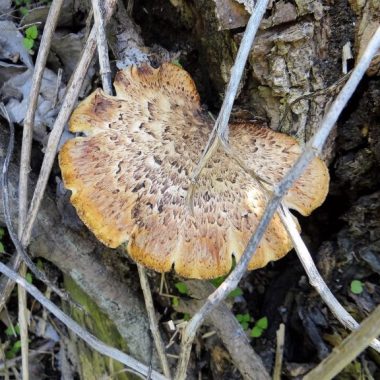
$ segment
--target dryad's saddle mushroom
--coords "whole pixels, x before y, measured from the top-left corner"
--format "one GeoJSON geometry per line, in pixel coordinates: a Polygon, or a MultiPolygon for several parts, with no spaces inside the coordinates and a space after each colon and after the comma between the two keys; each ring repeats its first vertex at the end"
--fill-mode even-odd
{"type": "MultiPolygon", "coordinates": [[[[201,109],[199,96],[193,81],[186,71],[168,62],[157,69],[147,66],[131,67],[118,73],[115,80],[116,97],[108,96],[98,89],[82,102],[74,112],[70,120],[70,131],[85,134],[67,142],[60,151],[59,160],[65,186],[72,191],[71,200],[80,217],[97,238],[109,247],[116,247],[128,241],[128,253],[136,261],[160,272],[169,271],[173,265],[179,275],[194,278],[212,278],[228,273],[232,264],[232,256],[239,259],[265,208],[268,196],[262,185],[250,174],[245,171],[221,149],[214,153],[199,177],[193,197],[193,207],[188,207],[187,194],[190,184],[190,176],[199,159],[213,125],[211,118],[201,109]]],[[[229,143],[247,168],[268,183],[278,183],[300,154],[301,148],[293,138],[252,123],[230,123],[229,143]]],[[[329,175],[325,164],[317,157],[309,166],[285,197],[284,204],[307,216],[324,201],[328,190],[329,175]]],[[[284,256],[293,246],[279,218],[276,213],[249,265],[249,269],[259,268],[284,256]]]]}

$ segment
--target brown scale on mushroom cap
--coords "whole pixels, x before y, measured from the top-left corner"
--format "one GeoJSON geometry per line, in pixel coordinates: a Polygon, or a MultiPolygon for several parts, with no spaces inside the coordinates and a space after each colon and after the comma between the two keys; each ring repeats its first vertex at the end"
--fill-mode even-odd
{"type": "MultiPolygon", "coordinates": [[[[80,217],[97,238],[107,246],[115,248],[128,240],[128,251],[132,258],[146,266],[161,272],[169,271],[173,265],[179,275],[192,278],[212,278],[228,273],[232,264],[232,255],[239,259],[265,208],[267,196],[255,179],[243,170],[221,149],[213,155],[200,175],[193,198],[193,211],[188,207],[187,196],[191,174],[207,141],[214,122],[201,110],[199,96],[194,83],[186,71],[168,62],[157,69],[147,66],[129,68],[118,73],[115,80],[116,97],[108,96],[100,90],[95,91],[78,106],[70,120],[70,131],[84,133],[87,137],[77,137],[67,142],[60,151],[59,160],[65,186],[72,191],[71,200],[80,217]]],[[[279,182],[301,153],[301,149],[295,139],[253,123],[235,123],[230,125],[230,146],[240,154],[240,159],[261,178],[273,184],[279,182]]],[[[306,216],[324,201],[328,190],[329,175],[325,164],[317,157],[311,164],[285,197],[284,204],[306,216]]],[[[279,218],[276,213],[249,265],[249,269],[259,268],[284,256],[293,246],[279,218]]]]}

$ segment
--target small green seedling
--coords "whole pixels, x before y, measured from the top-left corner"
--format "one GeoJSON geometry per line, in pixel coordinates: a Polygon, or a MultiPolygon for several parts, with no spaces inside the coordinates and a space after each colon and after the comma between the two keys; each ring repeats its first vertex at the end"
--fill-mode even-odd
{"type": "Polygon", "coordinates": [[[243,330],[247,330],[249,326],[249,324],[252,320],[252,318],[250,314],[248,313],[244,313],[246,314],[238,314],[237,313],[236,318],[241,325],[243,329],[243,330]]]}
{"type": "Polygon", "coordinates": [[[21,349],[21,341],[19,340],[18,339],[6,353],[5,355],[7,359],[11,359],[17,356],[21,349]]]}
{"type": "Polygon", "coordinates": [[[32,274],[28,272],[25,277],[26,281],[30,284],[32,284],[33,280],[32,274]]]}
{"type": "Polygon", "coordinates": [[[263,317],[256,322],[255,325],[251,331],[250,336],[254,338],[259,338],[268,327],[268,319],[267,317],[263,317]]]}
{"type": "Polygon", "coordinates": [[[358,280],[354,280],[351,282],[350,289],[353,294],[361,294],[363,291],[364,290],[362,281],[358,280]]]}
{"type": "Polygon", "coordinates": [[[20,334],[20,327],[18,323],[16,326],[10,325],[10,326],[6,328],[5,333],[8,336],[16,336],[20,334]]]}
{"type": "Polygon", "coordinates": [[[228,297],[230,298],[234,298],[242,295],[243,293],[242,289],[238,287],[236,288],[229,293],[228,297]]]}
{"type": "Polygon", "coordinates": [[[175,284],[175,286],[179,292],[180,293],[186,295],[189,293],[188,288],[186,284],[182,282],[179,282],[175,284]]]}
{"type": "Polygon", "coordinates": [[[38,34],[38,30],[36,25],[32,25],[25,30],[25,37],[23,38],[23,42],[24,46],[27,50],[31,50],[33,48],[36,38],[37,40],[38,34]]]}
{"type": "Polygon", "coordinates": [[[172,305],[173,307],[177,307],[179,304],[179,298],[177,297],[173,297],[172,300],[172,305]]]}

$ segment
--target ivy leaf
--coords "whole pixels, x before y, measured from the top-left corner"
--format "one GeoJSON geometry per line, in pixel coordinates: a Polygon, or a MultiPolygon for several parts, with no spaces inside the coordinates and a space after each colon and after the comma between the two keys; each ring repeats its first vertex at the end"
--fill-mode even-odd
{"type": "Polygon", "coordinates": [[[38,30],[36,25],[34,25],[29,27],[25,30],[25,34],[26,38],[34,40],[38,37],[38,30]]]}
{"type": "Polygon", "coordinates": [[[353,280],[351,283],[350,289],[353,294],[360,294],[362,293],[364,289],[363,290],[363,285],[362,281],[358,280],[353,280]]]}
{"type": "Polygon", "coordinates": [[[2,239],[4,237],[5,231],[3,228],[0,228],[0,239],[2,239]]]}
{"type": "Polygon", "coordinates": [[[186,284],[182,282],[179,282],[175,284],[175,286],[179,292],[179,293],[184,294],[188,294],[188,288],[186,284]]]}
{"type": "Polygon", "coordinates": [[[0,254],[3,253],[5,253],[5,249],[3,244],[4,243],[0,242],[0,254]]]}

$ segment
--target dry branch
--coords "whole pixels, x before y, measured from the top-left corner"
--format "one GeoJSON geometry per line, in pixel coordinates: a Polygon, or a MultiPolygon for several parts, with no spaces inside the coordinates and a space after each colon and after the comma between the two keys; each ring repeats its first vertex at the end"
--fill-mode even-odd
{"type": "Polygon", "coordinates": [[[320,127],[312,138],[306,145],[304,151],[291,169],[280,182],[274,187],[273,194],[267,205],[263,215],[243,254],[235,268],[224,282],[208,299],[199,311],[189,322],[184,331],[182,338],[182,349],[176,377],[178,379],[185,377],[187,365],[190,355],[192,343],[197,330],[211,310],[223,300],[236,286],[245,272],[247,266],[258,246],[265,232],[268,225],[280,204],[282,198],[287,192],[298,177],[302,174],[304,170],[314,157],[321,152],[323,145],[336,122],[340,114],[357,87],[361,79],[369,66],[372,59],[377,52],[380,46],[380,26],[371,39],[364,53],[355,67],[349,79],[333,103],[323,119],[320,127]]]}
{"type": "Polygon", "coordinates": [[[167,378],[171,378],[170,368],[167,359],[165,351],[165,347],[160,333],[157,320],[155,315],[155,311],[153,301],[148,279],[145,268],[138,264],[137,264],[141,286],[143,293],[148,316],[151,330],[160,361],[162,370],[167,378]]]}
{"type": "Polygon", "coordinates": [[[108,55],[108,47],[105,30],[103,13],[101,8],[101,4],[99,0],[92,0],[92,6],[94,14],[95,27],[97,28],[97,46],[99,59],[100,71],[101,76],[102,80],[103,89],[107,94],[112,95],[112,89],[111,72],[109,60],[108,55]]]}
{"type": "MultiPolygon", "coordinates": [[[[28,196],[28,176],[30,168],[30,159],[33,135],[34,120],[42,78],[50,48],[52,38],[58,19],[63,0],[54,0],[50,7],[36,60],[36,64],[32,79],[29,102],[24,122],[22,150],[21,153],[19,190],[19,209],[18,232],[18,238],[21,239],[27,215],[28,203],[27,194],[28,196]]],[[[24,380],[28,380],[29,376],[28,361],[28,328],[26,299],[27,299],[25,291],[22,287],[18,286],[19,320],[20,329],[22,360],[22,371],[24,380]]],[[[25,275],[26,271],[25,264],[20,269],[20,274],[25,275]]]]}

